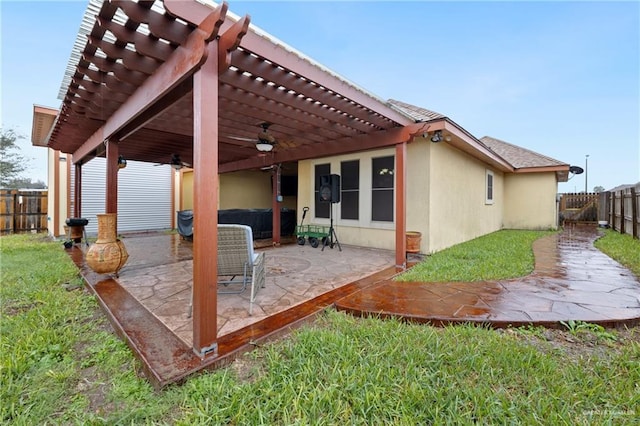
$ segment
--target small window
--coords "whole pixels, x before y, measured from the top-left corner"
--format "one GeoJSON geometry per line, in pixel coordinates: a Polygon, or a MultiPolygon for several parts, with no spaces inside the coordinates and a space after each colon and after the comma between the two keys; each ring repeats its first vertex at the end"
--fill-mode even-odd
{"type": "Polygon", "coordinates": [[[371,217],[373,221],[380,221],[393,222],[394,218],[394,156],[387,156],[389,157],[372,158],[372,213],[371,217]]]}
{"type": "Polygon", "coordinates": [[[316,218],[330,218],[330,208],[331,204],[327,202],[321,201],[320,194],[321,176],[325,176],[330,175],[331,171],[330,164],[319,164],[315,166],[314,188],[315,196],[315,209],[314,213],[316,218]]]}
{"type": "Polygon", "coordinates": [[[341,195],[341,219],[359,220],[359,160],[341,162],[341,174],[342,178],[341,195]]]}
{"type": "Polygon", "coordinates": [[[486,174],[486,195],[485,204],[493,204],[494,202],[494,175],[492,171],[487,169],[486,174]]]}

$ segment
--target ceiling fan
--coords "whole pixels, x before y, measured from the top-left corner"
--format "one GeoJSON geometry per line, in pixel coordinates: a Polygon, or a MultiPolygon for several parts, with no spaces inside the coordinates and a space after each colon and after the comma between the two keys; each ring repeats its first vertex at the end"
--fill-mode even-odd
{"type": "MultiPolygon", "coordinates": [[[[192,165],[182,161],[179,155],[174,153],[171,158],[171,159],[169,163],[173,169],[178,170],[179,170],[183,167],[187,167],[191,168],[193,166],[192,165]]],[[[159,163],[154,165],[156,165],[157,166],[166,164],[164,163],[159,163]]]]}
{"type": "Polygon", "coordinates": [[[259,125],[263,130],[257,134],[257,138],[249,138],[233,136],[229,136],[229,138],[237,140],[251,142],[255,144],[257,150],[263,152],[268,152],[272,151],[277,143],[275,137],[268,132],[268,128],[273,124],[268,122],[264,122],[259,125]]]}

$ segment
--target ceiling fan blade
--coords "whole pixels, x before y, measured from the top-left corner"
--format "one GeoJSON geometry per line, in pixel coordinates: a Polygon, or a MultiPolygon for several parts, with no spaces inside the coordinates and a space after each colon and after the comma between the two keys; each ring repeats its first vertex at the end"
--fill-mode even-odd
{"type": "Polygon", "coordinates": [[[255,138],[251,138],[232,136],[225,136],[231,139],[242,141],[257,143],[255,142],[259,141],[255,138]]]}

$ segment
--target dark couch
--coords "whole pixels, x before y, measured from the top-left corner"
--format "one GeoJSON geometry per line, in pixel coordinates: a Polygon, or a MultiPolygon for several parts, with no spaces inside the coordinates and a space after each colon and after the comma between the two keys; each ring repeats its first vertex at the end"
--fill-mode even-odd
{"type": "MultiPolygon", "coordinates": [[[[230,209],[218,211],[218,224],[241,224],[251,226],[254,240],[272,238],[273,231],[272,226],[272,209],[230,209]]],[[[186,238],[191,238],[193,234],[193,210],[183,210],[177,212],[177,225],[179,234],[186,238]]],[[[289,236],[295,234],[296,218],[296,210],[281,208],[281,236],[289,236]]]]}

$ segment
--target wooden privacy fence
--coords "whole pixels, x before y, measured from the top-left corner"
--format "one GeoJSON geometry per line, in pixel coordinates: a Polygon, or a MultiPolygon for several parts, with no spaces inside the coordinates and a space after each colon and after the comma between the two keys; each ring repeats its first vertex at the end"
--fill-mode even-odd
{"type": "Polygon", "coordinates": [[[0,190],[0,234],[32,232],[39,232],[47,230],[47,191],[27,190],[0,190]]]}
{"type": "Polygon", "coordinates": [[[601,203],[602,207],[599,212],[599,220],[606,221],[611,228],[621,233],[625,233],[631,235],[635,238],[640,238],[640,185],[628,188],[614,192],[604,192],[600,194],[601,203]]]}
{"type": "Polygon", "coordinates": [[[559,210],[561,218],[561,222],[594,222],[597,220],[598,202],[598,193],[566,193],[561,194],[559,210]]]}

